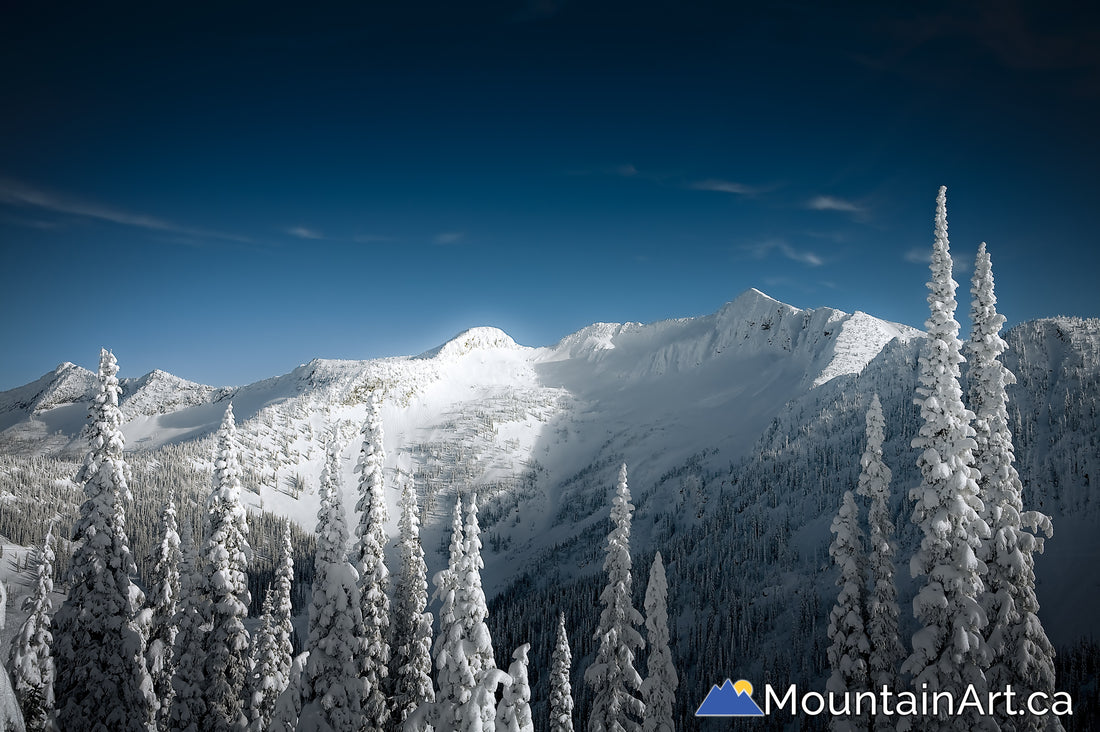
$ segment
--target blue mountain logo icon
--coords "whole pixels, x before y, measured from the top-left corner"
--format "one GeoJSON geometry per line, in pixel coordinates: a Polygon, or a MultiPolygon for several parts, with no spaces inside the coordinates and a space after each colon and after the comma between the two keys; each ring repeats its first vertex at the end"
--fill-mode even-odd
{"type": "Polygon", "coordinates": [[[753,688],[751,683],[743,679],[733,684],[730,679],[726,679],[721,687],[714,685],[696,712],[694,716],[763,716],[764,712],[752,698],[753,688]]]}

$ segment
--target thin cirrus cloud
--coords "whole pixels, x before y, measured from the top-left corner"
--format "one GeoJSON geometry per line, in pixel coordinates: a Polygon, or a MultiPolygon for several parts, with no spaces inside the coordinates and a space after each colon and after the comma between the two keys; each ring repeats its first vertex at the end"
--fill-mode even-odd
{"type": "Polygon", "coordinates": [[[762,189],[737,182],[715,179],[708,179],[691,183],[688,187],[693,190],[710,191],[726,193],[744,196],[754,196],[760,193],[762,189]]]}
{"type": "Polygon", "coordinates": [[[249,237],[184,226],[159,218],[142,214],[137,214],[71,197],[44,191],[12,179],[0,179],[0,203],[21,207],[27,207],[55,213],[92,219],[132,227],[154,231],[171,233],[200,238],[214,238],[242,242],[250,242],[249,237]]]}
{"type": "Polygon", "coordinates": [[[821,267],[825,262],[821,257],[812,251],[796,249],[784,241],[776,239],[762,242],[744,247],[755,258],[762,259],[768,256],[773,252],[777,252],[787,259],[812,267],[821,267]]]}
{"type": "Polygon", "coordinates": [[[463,232],[444,232],[436,235],[433,239],[434,243],[438,245],[444,245],[455,244],[463,240],[464,236],[463,232]]]}
{"type": "Polygon", "coordinates": [[[296,226],[287,229],[286,233],[297,238],[309,240],[319,240],[325,238],[323,234],[319,231],[302,226],[296,226]]]}
{"type": "Polygon", "coordinates": [[[833,196],[825,195],[819,195],[812,198],[807,202],[806,207],[812,210],[823,211],[836,211],[857,214],[862,214],[866,212],[865,208],[853,202],[833,196]]]}

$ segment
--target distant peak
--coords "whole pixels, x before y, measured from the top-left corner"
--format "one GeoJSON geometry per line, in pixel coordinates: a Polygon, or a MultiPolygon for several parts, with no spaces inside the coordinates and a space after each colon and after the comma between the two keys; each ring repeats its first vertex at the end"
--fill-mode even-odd
{"type": "Polygon", "coordinates": [[[420,358],[459,357],[478,350],[502,349],[515,350],[521,348],[506,332],[494,327],[485,326],[468,329],[440,346],[420,355],[420,358]]]}

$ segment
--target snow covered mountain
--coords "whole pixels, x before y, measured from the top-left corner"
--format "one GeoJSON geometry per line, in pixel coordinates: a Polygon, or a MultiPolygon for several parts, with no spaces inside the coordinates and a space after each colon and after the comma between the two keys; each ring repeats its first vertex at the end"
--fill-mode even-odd
{"type": "MultiPolygon", "coordinates": [[[[750,289],[712,315],[646,324],[597,323],[544,348],[523,347],[496,328],[474,328],[419,356],[362,361],[315,360],[286,374],[245,386],[213,389],[159,371],[122,382],[127,447],[167,463],[179,447],[208,439],[231,400],[245,445],[246,501],[313,528],[325,435],[334,428],[342,444],[346,509],[352,518],[354,471],[367,394],[380,393],[390,485],[390,536],[395,536],[399,485],[415,484],[425,513],[423,537],[431,572],[440,567],[455,494],[476,489],[482,506],[486,593],[498,596],[490,620],[501,647],[514,647],[553,629],[559,609],[570,619],[578,667],[591,652],[592,610],[618,464],[627,462],[636,510],[631,546],[640,570],[659,549],[667,564],[682,689],[705,691],[729,675],[819,683],[824,661],[824,619],[835,595],[827,532],[844,490],[855,485],[863,443],[863,420],[873,392],[880,395],[886,419],[885,460],[893,472],[893,514],[900,531],[899,574],[904,609],[912,593],[904,566],[915,540],[906,491],[919,482],[911,441],[920,422],[913,401],[921,331],[860,313],[795,308],[750,289]]],[[[1100,469],[1100,321],[1062,318],[1025,323],[1009,331],[1005,362],[1018,376],[1010,407],[1026,503],[1053,515],[1056,533],[1038,563],[1042,616],[1056,645],[1069,644],[1097,630],[1081,607],[1100,601],[1100,577],[1079,570],[1100,560],[1100,505],[1090,488],[1100,469]]],[[[86,450],[80,435],[95,377],[77,366],[64,364],[31,384],[0,394],[0,455],[56,454],[78,457],[86,450]]],[[[189,452],[190,469],[210,470],[202,452],[189,452]]],[[[550,648],[534,644],[534,664],[545,663],[550,648]]],[[[140,502],[141,479],[132,484],[140,502]]]]}

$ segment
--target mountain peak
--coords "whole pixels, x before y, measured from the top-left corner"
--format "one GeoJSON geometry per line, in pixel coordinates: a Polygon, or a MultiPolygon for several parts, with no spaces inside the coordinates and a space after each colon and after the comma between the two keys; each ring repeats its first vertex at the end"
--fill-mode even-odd
{"type": "Polygon", "coordinates": [[[419,358],[457,358],[478,350],[504,349],[509,350],[518,350],[522,348],[506,333],[498,328],[487,326],[471,328],[462,332],[445,343],[420,355],[419,358]]]}

